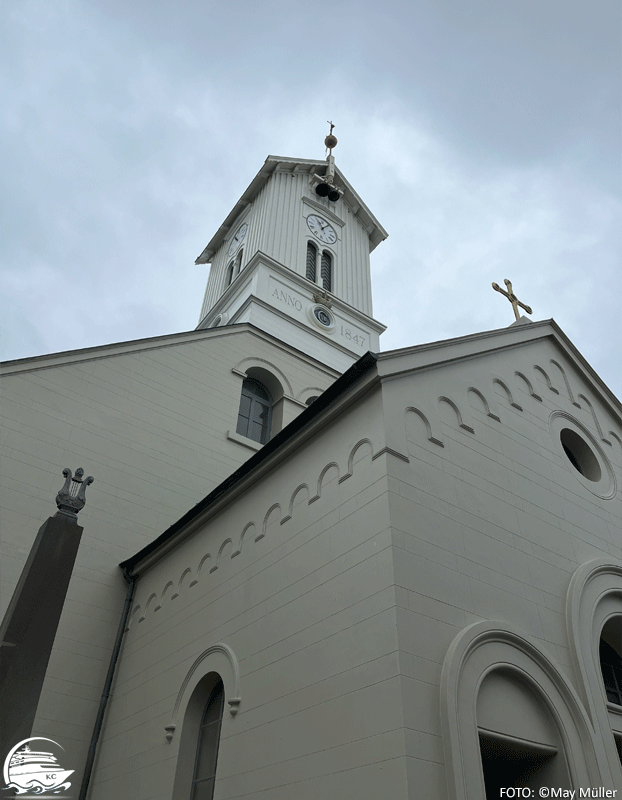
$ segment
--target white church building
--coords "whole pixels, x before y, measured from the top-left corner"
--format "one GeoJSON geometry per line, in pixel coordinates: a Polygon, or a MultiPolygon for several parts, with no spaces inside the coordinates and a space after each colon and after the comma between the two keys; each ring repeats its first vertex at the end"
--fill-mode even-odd
{"type": "Polygon", "coordinates": [[[561,789],[579,796],[622,797],[622,406],[553,320],[534,322],[523,316],[507,328],[380,353],[381,324],[373,316],[369,255],[388,235],[329,155],[326,161],[270,156],[197,260],[211,266],[199,325],[189,332],[4,362],[2,382],[3,563],[2,610],[7,607],[39,526],[52,514],[63,467],[82,468],[95,478],[79,520],[84,531],[31,734],[62,744],[64,767],[75,770],[66,797],[103,800],[491,800],[510,787],[561,789]]]}

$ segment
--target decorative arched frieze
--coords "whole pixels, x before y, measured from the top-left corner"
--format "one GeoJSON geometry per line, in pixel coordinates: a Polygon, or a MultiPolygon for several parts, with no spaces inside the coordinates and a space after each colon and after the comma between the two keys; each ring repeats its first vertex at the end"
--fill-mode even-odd
{"type": "Polygon", "coordinates": [[[494,413],[491,407],[491,404],[482,392],[477,388],[468,384],[466,389],[467,399],[468,403],[468,396],[469,392],[473,393],[482,401],[486,415],[498,422],[501,422],[500,417],[496,407],[496,403],[492,402],[495,408],[494,413]]]}
{"type": "Polygon", "coordinates": [[[172,581],[168,581],[165,586],[161,593],[159,603],[154,607],[154,612],[161,609],[165,599],[167,593],[174,585],[172,581]]]}
{"type": "Polygon", "coordinates": [[[218,551],[216,562],[210,569],[210,574],[214,572],[219,568],[223,553],[224,550],[227,545],[231,545],[232,550],[233,548],[233,543],[231,538],[227,537],[221,545],[218,551]]]}
{"type": "Polygon", "coordinates": [[[248,357],[241,360],[232,370],[233,373],[243,378],[247,377],[248,371],[254,368],[265,370],[271,373],[279,380],[283,387],[286,396],[293,399],[293,392],[291,384],[289,380],[279,367],[267,360],[255,357],[248,357]]]}
{"type": "Polygon", "coordinates": [[[550,358],[550,363],[557,367],[561,374],[567,391],[568,396],[572,404],[577,407],[581,407],[579,403],[575,399],[568,378],[564,369],[556,360],[550,358]]]}
{"type": "Polygon", "coordinates": [[[202,557],[198,565],[197,572],[197,578],[200,579],[201,575],[207,570],[208,574],[211,571],[210,566],[212,558],[210,553],[205,553],[202,557]]]}
{"type": "Polygon", "coordinates": [[[238,546],[236,550],[232,554],[231,558],[238,556],[242,551],[246,538],[253,538],[253,531],[256,531],[256,527],[255,522],[251,521],[246,524],[241,533],[238,546]]]}
{"type": "Polygon", "coordinates": [[[279,503],[274,503],[269,509],[266,514],[263,521],[262,530],[260,534],[256,536],[255,540],[256,542],[265,537],[267,528],[270,518],[275,511],[281,512],[281,507],[279,503]]]}
{"type": "Polygon", "coordinates": [[[526,385],[529,395],[538,401],[542,403],[542,397],[535,392],[533,386],[531,382],[523,373],[519,371],[515,371],[515,376],[522,379],[526,385]]]}
{"type": "Polygon", "coordinates": [[[522,632],[504,623],[492,621],[482,621],[469,626],[458,634],[448,649],[441,672],[441,718],[448,790],[450,800],[482,800],[484,790],[476,711],[478,693],[484,678],[496,669],[501,669],[529,687],[547,709],[556,726],[563,744],[572,782],[575,788],[596,785],[613,785],[608,762],[604,759],[598,736],[593,729],[581,701],[574,688],[549,657],[522,632]]]}
{"type": "Polygon", "coordinates": [[[142,617],[139,621],[143,621],[150,609],[153,604],[157,601],[157,597],[156,593],[152,593],[149,597],[146,604],[145,603],[145,608],[144,613],[142,617]]]}
{"type": "MultiPolygon", "coordinates": [[[[238,541],[238,547],[231,552],[231,559],[239,555],[248,540],[257,542],[266,536],[267,527],[278,520],[282,524],[291,519],[298,494],[307,492],[308,505],[320,499],[322,490],[327,482],[326,477],[331,470],[336,470],[336,484],[341,483],[339,465],[333,461],[326,465],[321,471],[317,481],[318,495],[309,498],[310,492],[307,482],[299,484],[290,497],[287,516],[283,516],[281,504],[277,502],[270,506],[264,516],[260,534],[254,521],[249,521],[243,528],[238,541]]],[[[196,567],[196,572],[190,567],[186,567],[177,582],[177,589],[170,595],[171,600],[178,598],[184,585],[194,586],[200,581],[205,573],[214,573],[220,565],[227,547],[234,548],[234,539],[228,536],[220,545],[214,562],[211,553],[204,553],[196,567]]],[[[384,453],[389,453],[407,461],[406,457],[386,447],[374,454],[372,441],[368,438],[362,438],[351,448],[348,458],[349,471],[351,475],[354,470],[356,453],[363,447],[367,448],[372,461],[384,453]]],[[[162,591],[159,604],[155,605],[154,611],[160,609],[168,591],[174,589],[175,584],[169,580],[162,591]]],[[[154,593],[148,601],[145,613],[157,597],[154,593]]],[[[142,608],[138,605],[132,613],[131,620],[142,608]]]]}
{"type": "Polygon", "coordinates": [[[166,734],[166,739],[170,742],[178,725],[181,709],[182,713],[195,688],[201,679],[210,672],[217,672],[223,681],[225,693],[231,716],[235,717],[238,712],[241,702],[239,664],[234,652],[231,647],[223,643],[218,643],[209,647],[198,656],[188,671],[180,687],[169,723],[165,728],[166,734]]]}
{"type": "Polygon", "coordinates": [[[454,411],[456,415],[459,427],[463,429],[472,434],[474,434],[474,428],[470,425],[466,424],[463,419],[463,416],[455,402],[445,396],[439,396],[437,402],[440,405],[441,402],[447,403],[454,411]]]}
{"type": "Polygon", "coordinates": [[[293,514],[294,505],[297,495],[301,492],[306,490],[307,494],[307,499],[309,499],[310,492],[307,483],[303,483],[298,485],[292,494],[290,498],[287,515],[284,516],[281,521],[281,524],[283,524],[292,518],[293,514]]]}
{"type": "Polygon", "coordinates": [[[592,404],[588,398],[583,394],[579,392],[578,398],[582,399],[587,405],[593,419],[594,424],[597,431],[601,440],[602,441],[612,447],[611,441],[605,438],[601,427],[595,411],[592,404]]]}
{"type": "Polygon", "coordinates": [[[188,567],[183,571],[178,583],[178,587],[176,591],[171,598],[172,600],[177,598],[180,594],[183,587],[184,582],[188,577],[188,581],[190,584],[192,574],[192,570],[188,567]]]}
{"type": "Polygon", "coordinates": [[[515,402],[511,391],[507,384],[504,380],[499,377],[493,377],[492,381],[493,385],[496,384],[502,387],[506,394],[510,406],[522,412],[523,410],[522,406],[515,402]]]}
{"type": "Polygon", "coordinates": [[[128,618],[127,626],[124,630],[129,631],[133,624],[136,618],[138,614],[139,616],[142,609],[141,604],[137,604],[132,611],[128,618]]]}
{"type": "Polygon", "coordinates": [[[348,459],[348,465],[347,472],[338,479],[340,484],[353,475],[354,457],[358,450],[365,445],[368,445],[369,449],[370,460],[373,460],[373,447],[370,439],[365,438],[358,441],[351,450],[348,459]]]}
{"type": "MultiPolygon", "coordinates": [[[[595,729],[603,731],[610,730],[609,712],[600,665],[599,648],[600,634],[607,620],[615,616],[622,616],[622,561],[608,557],[595,559],[580,566],[572,576],[566,596],[566,622],[572,660],[586,707],[595,729]]],[[[603,736],[605,750],[609,763],[616,766],[619,773],[619,760],[613,736],[603,736]]],[[[617,773],[612,766],[612,772],[617,773]]]]}
{"type": "Polygon", "coordinates": [[[379,458],[383,455],[390,455],[406,463],[410,463],[410,459],[404,454],[388,446],[386,446],[381,448],[372,455],[372,461],[373,461],[379,458]]]}
{"type": "Polygon", "coordinates": [[[550,378],[547,372],[543,368],[538,365],[534,365],[533,369],[542,375],[546,383],[548,389],[555,394],[559,395],[558,389],[553,386],[550,378]]]}
{"type": "Polygon", "coordinates": [[[427,439],[431,442],[441,447],[444,447],[442,440],[437,436],[433,434],[432,428],[428,418],[422,410],[414,406],[410,406],[405,408],[405,419],[406,429],[408,430],[407,421],[409,413],[413,413],[421,419],[425,426],[427,439]]]}
{"type": "Polygon", "coordinates": [[[323,482],[324,478],[330,470],[335,469],[337,472],[337,480],[340,476],[338,464],[335,462],[329,462],[322,470],[318,478],[317,485],[317,492],[315,496],[309,499],[309,504],[313,503],[320,499],[322,490],[323,482]]]}

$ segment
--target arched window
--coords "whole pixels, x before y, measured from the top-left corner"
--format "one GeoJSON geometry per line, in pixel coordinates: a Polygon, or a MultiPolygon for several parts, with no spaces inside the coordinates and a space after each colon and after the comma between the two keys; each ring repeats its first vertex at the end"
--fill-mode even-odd
{"type": "Polygon", "coordinates": [[[225,288],[232,284],[234,273],[235,262],[231,261],[227,267],[225,284],[225,288]]]}
{"type": "Polygon", "coordinates": [[[222,681],[219,679],[211,691],[203,713],[198,739],[192,786],[191,800],[212,800],[214,788],[216,769],[224,702],[224,689],[222,681]]]}
{"type": "Polygon", "coordinates": [[[599,652],[601,669],[607,700],[622,707],[622,617],[616,616],[608,620],[603,627],[600,639],[599,652]]]}
{"type": "Polygon", "coordinates": [[[236,432],[239,434],[262,444],[266,443],[269,439],[271,427],[271,414],[273,401],[269,391],[263,384],[253,378],[247,378],[243,381],[236,432]]]}
{"type": "Polygon", "coordinates": [[[477,701],[477,717],[482,768],[487,800],[499,799],[501,788],[505,786],[536,788],[553,786],[571,789],[570,776],[559,729],[546,703],[531,684],[523,681],[516,673],[500,668],[488,673],[480,685],[477,701]]]}
{"type": "Polygon", "coordinates": [[[321,276],[323,288],[327,291],[332,291],[332,259],[331,254],[327,251],[323,251],[321,258],[321,276]]]}
{"type": "Polygon", "coordinates": [[[238,253],[236,259],[235,274],[236,276],[240,273],[243,255],[243,248],[241,248],[238,253]]]}
{"type": "Polygon", "coordinates": [[[307,244],[306,269],[306,278],[314,283],[316,282],[317,247],[309,240],[307,244]]]}

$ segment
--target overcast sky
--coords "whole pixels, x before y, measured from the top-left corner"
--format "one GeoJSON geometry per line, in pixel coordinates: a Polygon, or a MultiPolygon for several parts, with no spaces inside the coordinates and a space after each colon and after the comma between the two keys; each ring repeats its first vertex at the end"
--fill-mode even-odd
{"type": "Polygon", "coordinates": [[[553,317],[618,397],[622,397],[621,3],[617,0],[433,0],[208,2],[201,0],[5,0],[2,6],[3,125],[2,358],[9,359],[193,329],[197,323],[209,267],[193,263],[269,154],[322,159],[329,118],[336,122],[336,163],[390,234],[372,255],[375,317],[389,327],[380,340],[384,350],[502,327],[514,321],[511,305],[490,287],[508,277],[536,320],[553,317]]]}

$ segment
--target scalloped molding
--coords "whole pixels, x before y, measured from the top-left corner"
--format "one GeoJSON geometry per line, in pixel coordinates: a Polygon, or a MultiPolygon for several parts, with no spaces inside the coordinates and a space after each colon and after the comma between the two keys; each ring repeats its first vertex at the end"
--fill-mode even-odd
{"type": "MultiPolygon", "coordinates": [[[[295,499],[299,492],[306,490],[310,495],[308,483],[301,483],[293,490],[287,505],[288,513],[283,515],[283,506],[277,502],[270,504],[263,517],[260,530],[254,520],[247,522],[243,528],[236,548],[232,535],[226,536],[218,548],[215,564],[211,553],[203,553],[195,571],[189,566],[184,569],[177,583],[177,588],[170,597],[171,601],[176,600],[182,593],[186,585],[193,588],[202,581],[204,574],[208,576],[219,570],[225,549],[230,543],[232,548],[231,559],[240,555],[247,542],[251,541],[258,542],[265,538],[269,525],[278,519],[282,526],[293,518],[295,499]]],[[[341,477],[338,462],[332,460],[322,468],[317,480],[317,494],[307,500],[309,505],[321,500],[324,479],[329,469],[336,469],[338,477],[337,486],[353,475],[358,465],[367,461],[372,462],[381,455],[387,453],[407,461],[407,457],[387,447],[383,447],[374,452],[372,440],[366,437],[357,441],[349,451],[347,459],[348,471],[341,477]],[[357,451],[366,446],[370,449],[366,456],[355,461],[357,451]]],[[[132,611],[126,631],[130,629],[137,614],[141,614],[138,621],[143,622],[147,616],[147,607],[141,615],[142,606],[139,602],[132,611]]],[[[168,590],[174,587],[173,581],[168,580],[160,595],[160,602],[154,607],[154,611],[161,610],[168,590]]],[[[149,602],[153,603],[157,593],[151,593],[149,602]]]]}
{"type": "MultiPolygon", "coordinates": [[[[472,434],[477,433],[470,414],[469,393],[476,395],[482,402],[486,416],[502,424],[501,415],[496,399],[495,384],[502,389],[510,408],[522,413],[525,409],[517,402],[510,380],[491,372],[487,391],[473,385],[468,379],[461,380],[456,387],[458,397],[450,397],[446,394],[438,395],[434,409],[429,402],[426,406],[418,405],[407,405],[404,410],[404,422],[406,438],[415,442],[414,436],[409,435],[408,415],[413,414],[419,417],[425,426],[426,439],[440,447],[445,447],[440,435],[440,418],[437,412],[440,402],[450,406],[454,412],[458,427],[472,434]]],[[[567,398],[572,405],[586,411],[591,417],[591,421],[598,439],[610,447],[614,439],[622,449],[622,436],[611,430],[606,437],[593,404],[584,393],[578,393],[577,397],[583,401],[584,406],[580,405],[575,398],[566,372],[558,362],[551,358],[550,363],[554,365],[562,377],[565,385],[567,398]]],[[[543,399],[535,390],[535,383],[523,372],[515,370],[513,374],[514,388],[527,393],[528,397],[539,403],[544,403],[543,399]]],[[[548,389],[562,399],[560,393],[552,384],[548,374],[540,365],[533,365],[534,374],[541,376],[545,381],[548,389]]],[[[568,415],[568,419],[574,422],[593,439],[585,424],[568,415]]],[[[560,410],[554,413],[567,413],[560,410]]]]}

